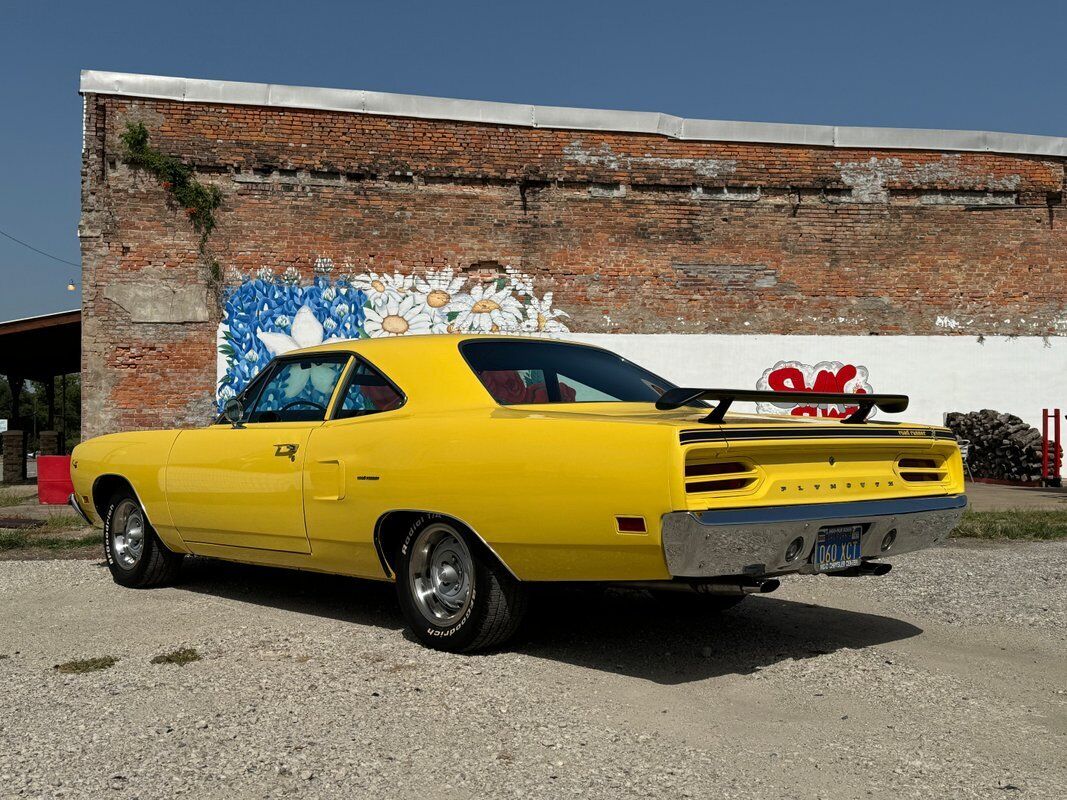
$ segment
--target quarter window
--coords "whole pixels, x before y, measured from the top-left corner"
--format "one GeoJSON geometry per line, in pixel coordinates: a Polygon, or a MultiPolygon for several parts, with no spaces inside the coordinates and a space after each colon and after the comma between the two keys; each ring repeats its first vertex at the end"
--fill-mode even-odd
{"type": "Polygon", "coordinates": [[[392,383],[373,367],[360,359],[353,370],[344,393],[336,418],[341,419],[389,411],[400,407],[404,401],[404,396],[392,383]]]}
{"type": "Polygon", "coordinates": [[[349,357],[345,355],[337,355],[279,361],[274,368],[248,413],[248,423],[281,422],[303,422],[324,420],[331,397],[349,357]]]}

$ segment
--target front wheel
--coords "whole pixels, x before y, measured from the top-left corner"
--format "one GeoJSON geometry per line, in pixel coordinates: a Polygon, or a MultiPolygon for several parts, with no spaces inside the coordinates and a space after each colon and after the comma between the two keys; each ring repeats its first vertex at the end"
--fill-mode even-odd
{"type": "Polygon", "coordinates": [[[526,590],[473,535],[443,517],[426,516],[418,519],[405,534],[399,554],[396,584],[400,606],[413,634],[422,644],[436,649],[454,652],[469,652],[491,648],[504,642],[516,632],[526,608],[526,590]]]}
{"type": "Polygon", "coordinates": [[[107,562],[115,583],[132,588],[149,588],[171,582],[177,575],[183,556],[172,552],[162,543],[148,521],[143,509],[133,492],[127,489],[116,492],[109,502],[104,519],[104,548],[107,562]]]}

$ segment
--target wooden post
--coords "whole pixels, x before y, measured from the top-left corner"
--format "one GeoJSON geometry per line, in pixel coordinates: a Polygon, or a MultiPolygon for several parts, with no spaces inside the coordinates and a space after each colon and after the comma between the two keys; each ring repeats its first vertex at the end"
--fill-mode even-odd
{"type": "Polygon", "coordinates": [[[9,428],[22,430],[21,418],[21,396],[24,380],[21,376],[7,375],[11,396],[11,418],[9,421],[9,428]]]}
{"type": "Polygon", "coordinates": [[[47,416],[47,423],[46,428],[49,430],[55,430],[55,376],[50,376],[47,381],[46,386],[47,416]]]}
{"type": "Polygon", "coordinates": [[[60,439],[59,444],[59,454],[66,454],[66,437],[67,405],[67,376],[65,372],[61,377],[61,420],[59,428],[60,439]]]}

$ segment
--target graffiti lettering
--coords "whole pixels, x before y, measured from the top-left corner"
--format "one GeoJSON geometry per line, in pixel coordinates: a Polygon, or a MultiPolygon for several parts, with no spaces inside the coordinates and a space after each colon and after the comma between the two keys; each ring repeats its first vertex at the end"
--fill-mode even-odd
{"type": "MultiPolygon", "coordinates": [[[[780,361],[765,371],[757,383],[758,390],[867,394],[873,391],[868,381],[867,367],[834,361],[824,361],[811,365],[796,361],[780,361]]],[[[857,405],[800,405],[789,403],[761,403],[758,408],[765,413],[788,413],[794,416],[804,416],[834,418],[845,417],[857,409],[857,405]]]]}

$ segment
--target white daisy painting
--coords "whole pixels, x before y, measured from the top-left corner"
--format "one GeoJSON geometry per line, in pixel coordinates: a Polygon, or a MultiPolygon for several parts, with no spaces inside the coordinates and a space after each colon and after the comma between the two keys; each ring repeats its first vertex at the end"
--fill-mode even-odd
{"type": "Polygon", "coordinates": [[[365,309],[364,331],[370,338],[392,337],[410,334],[425,334],[432,333],[434,324],[433,317],[427,306],[418,302],[414,295],[410,294],[400,297],[389,297],[382,303],[368,305],[365,309]]]}
{"type": "Polygon", "coordinates": [[[522,303],[515,297],[512,287],[508,285],[499,286],[499,282],[487,284],[479,284],[471,287],[470,292],[455,298],[449,310],[456,315],[452,321],[453,329],[459,332],[518,332],[521,328],[521,322],[524,315],[522,303]]]}
{"type": "Polygon", "coordinates": [[[568,332],[568,328],[559,320],[563,317],[568,317],[567,312],[552,307],[553,293],[548,291],[540,300],[533,298],[525,307],[526,318],[521,325],[521,330],[525,333],[541,335],[549,335],[568,332]]]}

